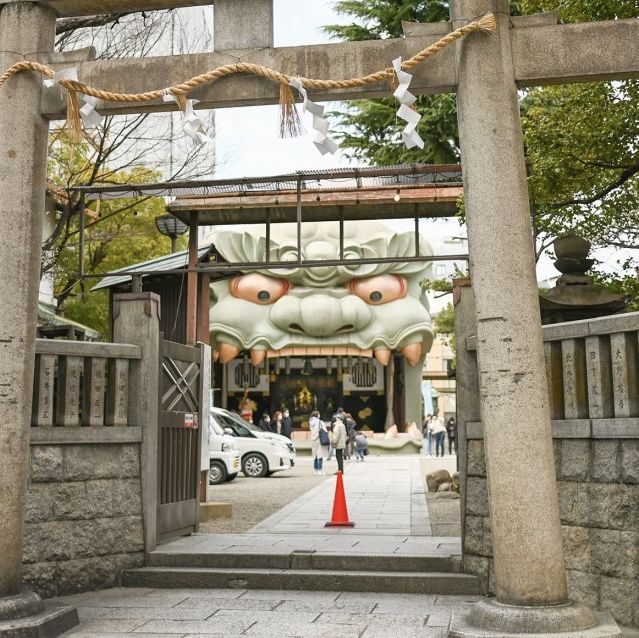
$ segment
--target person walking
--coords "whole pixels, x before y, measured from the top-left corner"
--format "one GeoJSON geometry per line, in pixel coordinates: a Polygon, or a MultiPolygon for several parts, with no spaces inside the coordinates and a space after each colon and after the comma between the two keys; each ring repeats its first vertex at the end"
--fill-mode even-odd
{"type": "Polygon", "coordinates": [[[278,434],[282,434],[282,423],[283,415],[281,411],[276,411],[273,416],[271,424],[271,432],[278,434]]]}
{"type": "Polygon", "coordinates": [[[332,445],[335,450],[335,454],[338,466],[338,471],[344,474],[344,463],[343,461],[344,451],[347,441],[347,434],[346,427],[341,418],[337,418],[333,427],[332,445]]]}
{"type": "Polygon", "coordinates": [[[457,454],[457,445],[456,441],[457,435],[457,426],[455,417],[450,417],[446,423],[446,427],[448,438],[448,444],[449,454],[453,454],[452,450],[454,446],[455,449],[455,454],[457,454]]]}
{"type": "Polygon", "coordinates": [[[352,457],[354,448],[355,431],[357,426],[355,421],[350,413],[346,413],[345,416],[346,419],[345,422],[347,434],[347,442],[344,456],[345,460],[349,460],[352,457]]]}
{"type": "Polygon", "coordinates": [[[290,416],[289,410],[285,408],[283,411],[282,420],[282,429],[281,434],[286,437],[290,439],[292,438],[293,427],[293,422],[290,416]]]}
{"type": "Polygon", "coordinates": [[[327,455],[328,447],[328,432],[325,424],[320,419],[320,415],[318,411],[312,411],[309,421],[309,425],[311,438],[311,448],[313,459],[315,475],[324,475],[323,462],[327,455]]]}
{"type": "Polygon", "coordinates": [[[363,433],[359,431],[355,431],[354,446],[355,446],[356,460],[363,462],[366,452],[368,448],[368,439],[363,433]]]}
{"type": "Polygon", "coordinates": [[[433,417],[431,414],[427,414],[422,426],[423,444],[423,450],[426,451],[428,457],[432,457],[432,450],[433,428],[433,417]]]}
{"type": "Polygon", "coordinates": [[[334,454],[334,450],[332,442],[332,438],[333,422],[325,423],[325,424],[329,437],[329,445],[327,455],[327,459],[326,457],[327,462],[332,460],[334,454]]]}
{"type": "Polygon", "coordinates": [[[441,457],[445,456],[445,442],[446,428],[442,420],[442,419],[436,417],[433,421],[433,435],[435,439],[436,456],[440,456],[439,452],[441,448],[441,457]]]}
{"type": "Polygon", "coordinates": [[[263,431],[267,432],[271,432],[271,422],[269,414],[266,412],[264,412],[259,422],[258,423],[258,427],[260,427],[263,431]]]}

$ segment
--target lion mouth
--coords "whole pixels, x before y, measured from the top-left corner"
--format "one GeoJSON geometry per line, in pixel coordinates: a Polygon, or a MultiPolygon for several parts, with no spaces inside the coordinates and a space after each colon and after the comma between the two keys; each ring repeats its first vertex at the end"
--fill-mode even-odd
{"type": "MultiPolygon", "coordinates": [[[[345,356],[370,358],[375,357],[382,365],[386,366],[390,360],[391,354],[390,348],[363,349],[349,346],[296,346],[283,348],[276,350],[251,348],[251,361],[254,366],[258,366],[266,359],[297,356],[334,356],[338,357],[345,356]]],[[[239,355],[240,348],[223,342],[218,344],[218,349],[213,351],[213,360],[228,363],[239,355]]],[[[416,365],[422,357],[423,351],[422,341],[404,346],[401,350],[402,354],[410,365],[416,365]]]]}

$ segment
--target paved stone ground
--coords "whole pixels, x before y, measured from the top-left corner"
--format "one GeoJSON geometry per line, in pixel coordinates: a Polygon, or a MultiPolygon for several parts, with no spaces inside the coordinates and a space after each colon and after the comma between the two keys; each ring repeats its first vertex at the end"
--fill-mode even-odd
{"type": "MultiPolygon", "coordinates": [[[[289,503],[323,482],[328,477],[314,476],[311,457],[298,457],[295,467],[290,470],[274,473],[271,477],[257,478],[246,478],[241,472],[234,481],[208,487],[208,501],[230,502],[233,506],[233,516],[229,518],[222,518],[202,523],[200,527],[200,533],[245,533],[261,521],[289,503]]],[[[334,461],[330,468],[335,466],[334,461]]]]}
{"type": "Polygon", "coordinates": [[[131,588],[88,593],[64,597],[60,599],[77,606],[81,624],[64,635],[76,638],[139,637],[235,638],[242,636],[261,638],[325,637],[338,638],[445,638],[452,610],[460,610],[478,600],[479,596],[453,596],[336,592],[315,592],[223,589],[181,590],[158,590],[131,588]]]}
{"type": "MultiPolygon", "coordinates": [[[[323,533],[323,524],[330,516],[334,492],[334,479],[332,475],[338,468],[334,459],[326,465],[327,476],[314,476],[311,457],[300,456],[294,469],[260,479],[249,479],[241,475],[232,482],[209,487],[209,501],[231,502],[233,506],[233,516],[202,523],[199,533],[242,533],[252,531],[281,531],[276,524],[284,525],[283,518],[297,511],[301,517],[309,512],[319,530],[323,533]]],[[[345,463],[345,479],[349,511],[358,522],[357,532],[375,533],[370,515],[374,502],[388,505],[384,514],[394,513],[395,517],[385,516],[379,523],[388,527],[386,533],[421,534],[453,535],[451,527],[431,529],[424,493],[426,489],[423,477],[426,472],[443,467],[453,471],[455,464],[455,457],[440,459],[420,457],[416,455],[379,456],[369,455],[363,464],[352,460],[345,463]]],[[[289,519],[293,524],[290,531],[294,532],[305,526],[304,519],[289,519]]],[[[452,517],[447,514],[446,522],[452,517]]],[[[458,507],[458,502],[451,507],[458,507]]]]}
{"type": "MultiPolygon", "coordinates": [[[[325,528],[325,524],[331,517],[336,479],[334,475],[315,478],[312,474],[312,459],[302,456],[295,468],[300,475],[313,477],[320,483],[244,533],[218,533],[211,535],[206,528],[203,533],[163,544],[155,552],[184,553],[250,553],[289,554],[296,551],[312,551],[317,553],[398,554],[440,557],[461,556],[460,538],[455,534],[433,536],[425,495],[426,487],[422,475],[431,463],[441,465],[444,460],[420,458],[416,455],[370,456],[363,462],[349,461],[345,467],[344,484],[350,520],[355,521],[355,527],[325,528]]],[[[277,490],[293,489],[283,478],[277,481],[270,479],[243,479],[251,485],[260,482],[252,500],[269,501],[277,490]]],[[[448,506],[459,509],[459,501],[455,500],[448,506]]],[[[329,465],[329,472],[337,470],[334,463],[329,465]]],[[[228,525],[221,528],[225,530],[232,526],[228,525]]]]}
{"type": "MultiPolygon", "coordinates": [[[[426,505],[424,483],[421,475],[420,460],[417,455],[388,456],[370,456],[363,462],[351,461],[345,465],[344,484],[350,520],[355,522],[355,528],[325,528],[324,523],[331,519],[336,478],[332,475],[316,487],[267,518],[251,529],[251,533],[288,534],[367,534],[421,536],[430,536],[432,532],[426,505]]],[[[336,471],[335,465],[329,465],[330,470],[336,471]]]]}

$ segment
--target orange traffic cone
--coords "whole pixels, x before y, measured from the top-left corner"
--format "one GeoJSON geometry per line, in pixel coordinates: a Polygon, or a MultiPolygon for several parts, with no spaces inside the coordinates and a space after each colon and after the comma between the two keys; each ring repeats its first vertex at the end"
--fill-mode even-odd
{"type": "Polygon", "coordinates": [[[354,527],[355,523],[349,521],[342,476],[342,472],[338,471],[337,476],[335,495],[331,520],[325,524],[325,527],[354,527]]]}

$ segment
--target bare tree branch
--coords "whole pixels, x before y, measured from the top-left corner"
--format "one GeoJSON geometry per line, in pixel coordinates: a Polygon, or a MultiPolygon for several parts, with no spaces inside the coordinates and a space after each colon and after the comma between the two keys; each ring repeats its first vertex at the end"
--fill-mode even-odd
{"type": "Polygon", "coordinates": [[[617,179],[589,197],[581,198],[570,198],[560,202],[550,204],[550,207],[555,208],[559,208],[570,205],[585,205],[592,204],[602,199],[607,195],[622,185],[639,172],[639,163],[623,171],[617,179]]]}
{"type": "Polygon", "coordinates": [[[119,21],[123,17],[131,14],[131,12],[123,12],[119,13],[77,17],[61,18],[56,21],[56,35],[72,32],[79,29],[105,26],[119,21]]]}

